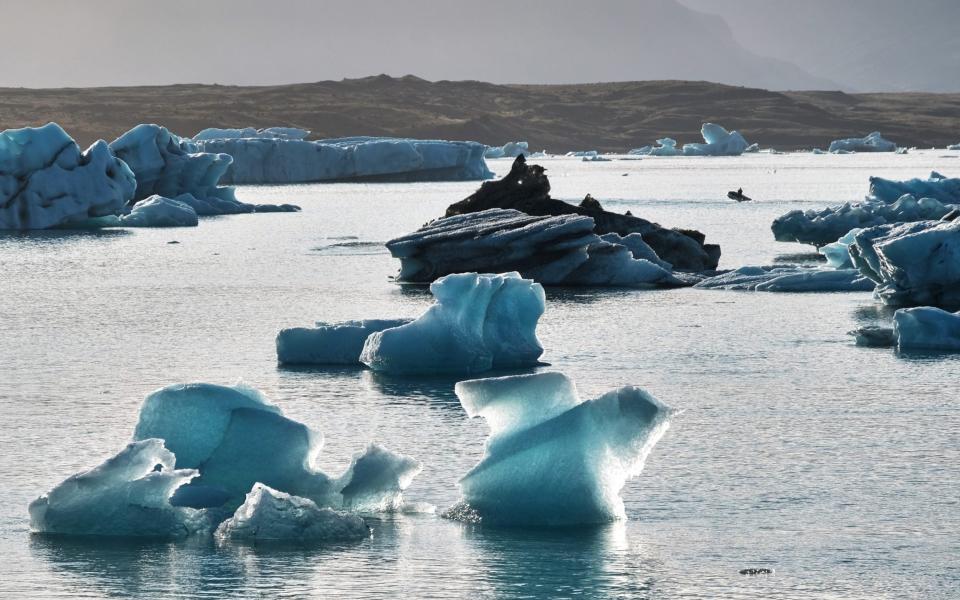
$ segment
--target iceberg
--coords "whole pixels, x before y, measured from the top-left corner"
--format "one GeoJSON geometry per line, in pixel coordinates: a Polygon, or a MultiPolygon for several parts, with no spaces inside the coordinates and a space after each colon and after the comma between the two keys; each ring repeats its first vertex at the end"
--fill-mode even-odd
{"type": "Polygon", "coordinates": [[[934,307],[917,307],[897,310],[894,315],[893,322],[893,330],[898,349],[904,351],[916,350],[960,352],[960,312],[954,313],[934,307]]]}
{"type": "Polygon", "coordinates": [[[338,323],[326,323],[318,322],[314,328],[301,327],[284,329],[279,332],[276,339],[277,356],[279,363],[293,365],[361,365],[359,358],[366,340],[371,333],[408,324],[413,319],[368,319],[338,323]]]}
{"type": "Polygon", "coordinates": [[[229,519],[222,522],[214,533],[219,541],[254,543],[275,542],[296,542],[300,543],[361,540],[370,536],[370,529],[360,516],[319,507],[310,500],[283,493],[259,483],[247,494],[244,502],[229,519]]]}
{"type": "Polygon", "coordinates": [[[402,501],[402,491],[422,468],[417,461],[374,445],[354,457],[351,467],[340,478],[332,478],[313,467],[323,443],[323,436],[304,425],[283,416],[279,408],[269,403],[256,391],[243,386],[229,387],[207,384],[170,385],[151,394],[144,401],[133,439],[161,438],[176,457],[177,468],[198,469],[199,475],[187,486],[219,491],[227,497],[226,506],[232,509],[243,503],[246,493],[258,482],[280,491],[309,499],[320,506],[361,508],[366,506],[397,507],[402,501]],[[381,467],[355,473],[356,464],[370,461],[381,467]],[[377,477],[386,470],[386,477],[377,477]]]}
{"type": "Polygon", "coordinates": [[[854,336],[856,345],[863,347],[891,347],[896,344],[893,329],[888,327],[866,326],[848,332],[848,334],[854,336]]]}
{"type": "Polygon", "coordinates": [[[849,254],[849,247],[854,241],[854,236],[862,230],[861,228],[853,228],[841,237],[835,242],[823,246],[818,249],[818,253],[822,255],[826,258],[828,265],[836,269],[851,269],[855,267],[849,254]]]}
{"type": "Polygon", "coordinates": [[[529,144],[525,141],[518,141],[516,142],[509,142],[500,147],[486,147],[484,157],[492,159],[501,158],[514,158],[522,154],[525,155],[529,154],[529,144]]]}
{"type": "Polygon", "coordinates": [[[570,151],[565,154],[565,156],[570,157],[591,158],[599,156],[598,151],[594,150],[590,150],[588,151],[570,151]]]}
{"type": "Polygon", "coordinates": [[[960,150],[960,143],[956,144],[947,146],[946,150],[960,150]]]}
{"type": "Polygon", "coordinates": [[[604,241],[594,232],[594,220],[590,217],[577,215],[533,216],[509,209],[490,209],[435,220],[411,234],[388,241],[386,245],[393,257],[400,259],[401,267],[397,279],[402,282],[428,283],[449,274],[468,272],[517,272],[523,277],[534,280],[544,285],[613,285],[629,287],[674,286],[684,284],[668,270],[646,260],[635,260],[628,247],[604,241]]]}
{"type": "Polygon", "coordinates": [[[873,132],[862,138],[850,138],[835,140],[830,143],[828,152],[835,153],[864,152],[894,152],[897,148],[897,144],[883,138],[879,132],[873,132]]]}
{"type": "Polygon", "coordinates": [[[776,241],[793,242],[824,246],[838,240],[853,229],[864,229],[884,224],[923,221],[942,218],[957,207],[953,205],[944,204],[935,198],[925,197],[919,200],[907,193],[891,203],[871,198],[859,203],[848,203],[819,210],[793,210],[775,219],[771,227],[776,241]]]}
{"type": "Polygon", "coordinates": [[[145,439],[130,444],[118,454],[90,470],[70,477],[30,504],[29,509],[31,530],[38,533],[73,535],[99,535],[168,538],[185,537],[202,529],[206,521],[201,512],[192,508],[172,506],[169,500],[175,489],[189,482],[200,474],[194,469],[176,469],[174,456],[159,439],[145,439]]]}
{"type": "Polygon", "coordinates": [[[960,308],[960,220],[948,221],[929,221],[896,225],[886,225],[864,230],[857,234],[849,250],[853,262],[862,273],[877,283],[876,296],[885,304],[895,306],[931,306],[943,308],[960,308]]]}
{"type": "Polygon", "coordinates": [[[119,225],[127,227],[185,227],[198,225],[198,216],[193,207],[186,203],[173,199],[155,195],[135,203],[129,214],[124,215],[119,218],[119,225]]]}
{"type": "Polygon", "coordinates": [[[204,141],[214,139],[233,139],[256,138],[302,140],[310,134],[310,130],[288,127],[271,127],[262,129],[248,128],[206,128],[192,137],[193,141],[204,141]]]}
{"type": "Polygon", "coordinates": [[[171,198],[190,205],[199,216],[261,212],[295,212],[300,208],[292,205],[257,205],[240,202],[236,197],[234,188],[220,185],[221,179],[233,160],[228,154],[203,152],[196,142],[179,137],[160,125],[140,124],[110,143],[110,150],[130,167],[136,177],[136,190],[133,200],[140,200],[155,195],[171,198]]]}
{"type": "Polygon", "coordinates": [[[221,182],[234,184],[271,183],[298,183],[328,181],[451,181],[487,179],[492,176],[484,160],[485,146],[475,142],[369,137],[342,138],[313,141],[291,138],[257,136],[194,139],[193,143],[203,152],[232,156],[232,163],[225,167],[221,182]]]}
{"type": "MultiPolygon", "coordinates": [[[[550,183],[542,166],[528,164],[522,156],[515,159],[510,172],[500,180],[485,182],[470,196],[447,207],[445,217],[469,214],[495,208],[516,210],[534,216],[582,215],[593,219],[593,230],[598,235],[613,233],[623,236],[638,232],[660,258],[679,270],[698,271],[716,269],[720,256],[720,246],[705,243],[705,235],[693,230],[669,229],[635,216],[619,214],[604,210],[598,201],[589,196],[578,206],[552,198],[550,194],[550,183]]],[[[513,267],[509,268],[465,268],[458,271],[498,271],[517,270],[523,273],[525,269],[513,267]]]]}
{"type": "Polygon", "coordinates": [[[676,148],[676,140],[667,137],[656,140],[657,146],[646,146],[628,151],[628,154],[633,155],[670,156],[675,156],[681,154],[681,151],[676,148]]]}
{"type": "Polygon", "coordinates": [[[960,204],[960,178],[948,178],[938,172],[931,172],[930,176],[926,179],[915,178],[903,181],[890,180],[879,177],[870,177],[870,197],[884,202],[893,202],[905,195],[910,195],[917,198],[932,198],[944,204],[960,204]]]}
{"type": "Polygon", "coordinates": [[[627,517],[619,493],[628,479],[638,476],[650,451],[667,429],[672,410],[638,387],[622,387],[593,400],[581,401],[572,381],[562,374],[549,372],[530,375],[463,381],[456,384],[456,393],[468,417],[482,416],[491,430],[482,459],[459,481],[463,501],[444,514],[450,518],[463,518],[497,526],[568,526],[597,524],[627,517]]]}
{"type": "Polygon", "coordinates": [[[134,195],[136,180],[127,164],[113,155],[104,140],[98,141],[82,152],[74,140],[57,124],[50,123],[42,127],[5,130],[0,135],[0,229],[24,230],[68,226],[90,219],[118,214],[134,195]]]}
{"type": "Polygon", "coordinates": [[[472,374],[494,369],[520,368],[537,365],[543,349],[536,335],[537,322],[545,309],[545,296],[542,286],[513,272],[494,275],[467,273],[449,275],[433,282],[429,288],[437,301],[426,312],[413,322],[401,326],[374,332],[367,338],[359,360],[375,371],[393,374],[472,374]]]}
{"type": "Polygon", "coordinates": [[[793,266],[763,267],[746,266],[712,277],[706,278],[692,286],[698,289],[743,290],[748,291],[783,292],[843,292],[872,291],[875,286],[873,281],[866,277],[858,269],[825,269],[793,266]]]}
{"type": "Polygon", "coordinates": [[[728,131],[721,126],[711,123],[703,123],[701,133],[705,143],[692,143],[684,144],[682,151],[684,156],[737,156],[743,154],[750,145],[738,131],[728,131]]]}

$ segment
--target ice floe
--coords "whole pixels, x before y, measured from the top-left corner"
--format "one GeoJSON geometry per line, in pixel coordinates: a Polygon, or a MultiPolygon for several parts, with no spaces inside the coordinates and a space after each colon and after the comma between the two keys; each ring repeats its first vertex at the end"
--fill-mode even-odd
{"type": "Polygon", "coordinates": [[[870,291],[874,289],[874,282],[855,269],[830,269],[794,266],[746,266],[712,277],[704,279],[693,287],[700,289],[744,290],[774,292],[837,292],[870,291]]]}
{"type": "Polygon", "coordinates": [[[284,329],[279,332],[276,339],[277,356],[280,363],[294,365],[358,365],[365,341],[371,333],[408,324],[412,319],[400,319],[372,319],[349,321],[338,323],[318,323],[313,327],[301,327],[284,329]]]}
{"type": "Polygon", "coordinates": [[[873,132],[862,138],[850,138],[835,140],[829,145],[828,151],[832,153],[857,152],[894,152],[897,148],[896,143],[883,138],[880,132],[873,132]]]}
{"type": "Polygon", "coordinates": [[[676,146],[678,141],[668,137],[656,140],[657,146],[645,146],[628,151],[628,154],[633,155],[668,156],[675,156],[682,153],[676,146]]]}
{"type": "Polygon", "coordinates": [[[487,146],[483,157],[492,159],[499,158],[514,158],[522,154],[529,155],[529,144],[525,141],[517,141],[515,142],[509,142],[499,147],[495,147],[487,146]]]}
{"type": "Polygon", "coordinates": [[[581,401],[572,381],[559,372],[465,381],[456,384],[456,394],[469,417],[484,417],[490,430],[482,459],[460,481],[462,502],[444,514],[448,517],[501,526],[569,526],[595,524],[626,518],[623,502],[619,494],[628,479],[638,476],[650,451],[666,430],[672,410],[638,387],[622,387],[593,400],[581,401]]]}

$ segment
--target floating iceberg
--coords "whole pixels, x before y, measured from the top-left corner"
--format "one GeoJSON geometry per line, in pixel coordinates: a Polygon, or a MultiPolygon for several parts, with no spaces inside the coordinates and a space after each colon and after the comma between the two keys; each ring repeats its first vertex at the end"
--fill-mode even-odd
{"type": "Polygon", "coordinates": [[[203,141],[215,139],[231,139],[254,138],[281,139],[299,140],[304,139],[310,134],[310,130],[286,127],[272,127],[263,129],[249,128],[208,128],[201,131],[193,137],[193,141],[203,141]]]}
{"type": "Polygon", "coordinates": [[[88,219],[118,214],[133,196],[136,185],[134,175],[125,163],[112,155],[106,143],[101,140],[95,143],[82,153],[73,139],[58,124],[50,123],[42,127],[6,130],[0,134],[0,229],[42,229],[79,223],[88,219]]]}
{"type": "Polygon", "coordinates": [[[898,349],[903,350],[960,351],[960,313],[953,313],[934,307],[919,307],[897,310],[894,315],[893,329],[898,349]]]}
{"type": "Polygon", "coordinates": [[[875,286],[873,281],[863,275],[856,269],[824,269],[792,266],[782,267],[759,267],[747,266],[699,281],[694,287],[701,289],[739,290],[777,292],[841,292],[872,291],[875,286]]]}
{"type": "Polygon", "coordinates": [[[543,349],[536,335],[537,322],[545,309],[544,291],[540,285],[517,274],[479,275],[473,272],[446,276],[433,282],[430,287],[436,301],[422,316],[408,324],[372,333],[366,340],[359,360],[375,371],[396,374],[478,373],[492,369],[518,368],[537,365],[543,349]]]}
{"type": "MultiPolygon", "coordinates": [[[[720,257],[720,246],[705,243],[705,235],[695,230],[667,229],[655,223],[627,214],[619,214],[603,210],[599,202],[590,197],[577,206],[550,197],[550,183],[542,166],[528,164],[522,156],[515,160],[509,173],[500,180],[483,183],[477,191],[465,199],[450,205],[445,212],[446,217],[469,214],[494,208],[518,210],[528,215],[543,216],[579,215],[593,218],[593,231],[599,235],[614,233],[624,236],[637,232],[662,260],[669,262],[675,269],[695,271],[715,269],[720,257]]],[[[524,268],[482,268],[460,269],[450,272],[519,270],[523,274],[524,268]]]]}
{"type": "Polygon", "coordinates": [[[593,400],[583,401],[579,398],[573,382],[560,373],[541,373],[530,375],[457,382],[456,393],[469,417],[483,416],[491,431],[481,461],[460,480],[463,502],[444,515],[453,518],[466,518],[487,524],[509,526],[565,526],[594,524],[625,518],[625,510],[619,493],[627,480],[640,474],[647,456],[667,428],[671,410],[638,387],[623,387],[593,400]]]}
{"type": "Polygon", "coordinates": [[[878,177],[870,177],[870,197],[885,202],[893,202],[905,195],[909,194],[917,198],[933,198],[944,204],[960,204],[960,178],[948,178],[936,172],[931,172],[929,178],[923,179],[916,178],[904,181],[890,180],[878,177]]]}
{"type": "Polygon", "coordinates": [[[124,215],[119,218],[119,225],[127,227],[182,227],[198,225],[198,216],[193,207],[186,203],[173,199],[155,195],[137,202],[132,208],[129,214],[124,215]]]}
{"type": "Polygon", "coordinates": [[[570,157],[574,157],[591,158],[599,156],[599,152],[595,150],[591,150],[587,151],[571,151],[566,153],[565,156],[570,157]]]}
{"type": "Polygon", "coordinates": [[[774,220],[771,228],[777,241],[794,242],[823,246],[838,240],[852,229],[863,229],[890,223],[912,222],[943,218],[957,206],[943,204],[937,199],[928,197],[917,200],[914,196],[907,194],[890,203],[881,200],[869,199],[859,203],[848,203],[819,210],[791,211],[774,220]]]}
{"type": "Polygon", "coordinates": [[[864,275],[877,282],[876,296],[885,304],[896,306],[931,306],[954,309],[960,307],[960,220],[948,221],[929,221],[896,225],[886,225],[864,230],[857,234],[849,250],[853,262],[864,275]]]}
{"type": "Polygon", "coordinates": [[[827,150],[832,153],[853,152],[894,152],[897,148],[897,144],[883,138],[879,132],[873,132],[862,138],[849,138],[832,141],[827,150]]]}
{"type": "Polygon", "coordinates": [[[532,216],[515,210],[491,209],[485,211],[444,218],[429,223],[414,233],[387,242],[387,247],[393,256],[402,262],[398,281],[427,283],[446,275],[465,272],[504,272],[517,271],[522,276],[545,285],[613,285],[629,287],[671,286],[683,285],[670,271],[647,260],[635,260],[628,247],[603,241],[594,231],[593,218],[578,215],[532,216]]]}
{"type": "Polygon", "coordinates": [[[951,145],[947,146],[946,150],[960,150],[960,144],[953,144],[955,145],[951,145]]]}
{"type": "Polygon", "coordinates": [[[194,469],[175,469],[175,457],[159,439],[144,439],[130,444],[118,454],[93,469],[70,477],[30,504],[29,509],[31,530],[40,533],[75,535],[101,535],[168,538],[186,537],[202,528],[205,522],[201,512],[192,508],[171,506],[169,500],[175,489],[189,482],[200,474],[194,469]]]}
{"type": "Polygon", "coordinates": [[[675,156],[681,154],[681,151],[676,148],[676,140],[667,137],[656,140],[657,146],[646,146],[628,151],[628,154],[633,155],[670,156],[675,156]]]}
{"type": "Polygon", "coordinates": [[[285,364],[318,365],[360,365],[359,358],[366,340],[371,333],[408,324],[413,319],[368,319],[357,321],[350,321],[339,323],[318,323],[312,329],[303,327],[284,329],[279,332],[276,339],[278,362],[285,364]]]}
{"type": "Polygon", "coordinates": [[[701,131],[705,143],[692,143],[684,144],[682,151],[684,156],[738,156],[745,152],[750,145],[740,133],[736,131],[729,132],[721,126],[711,123],[703,123],[701,131]]]}
{"type": "Polygon", "coordinates": [[[136,191],[133,199],[138,200],[155,195],[172,198],[190,205],[199,216],[261,212],[297,212],[300,208],[292,205],[256,205],[244,203],[236,199],[234,188],[218,185],[233,160],[229,155],[204,152],[192,140],[181,138],[163,127],[150,124],[140,124],[110,143],[110,150],[128,165],[136,177],[136,191]]]}
{"type": "Polygon", "coordinates": [[[525,141],[518,141],[516,142],[509,142],[500,147],[486,147],[484,157],[493,159],[498,158],[514,158],[522,154],[525,155],[529,154],[529,144],[525,141]]]}
{"type": "Polygon", "coordinates": [[[247,494],[244,502],[231,517],[220,524],[215,533],[217,539],[223,541],[256,543],[271,542],[310,542],[359,540],[370,536],[370,530],[360,516],[319,507],[311,500],[289,495],[259,483],[247,494]]]}
{"type": "Polygon", "coordinates": [[[835,242],[826,245],[819,248],[818,252],[826,258],[828,265],[836,269],[851,269],[855,267],[849,254],[849,247],[854,241],[854,236],[863,229],[858,228],[850,230],[835,242]]]}
{"type": "Polygon", "coordinates": [[[257,137],[196,139],[195,143],[201,151],[229,155],[234,160],[224,171],[222,182],[239,184],[258,183],[295,183],[342,180],[417,181],[474,180],[493,177],[484,160],[485,146],[479,143],[395,138],[361,137],[308,141],[301,139],[257,137]]]}
{"type": "Polygon", "coordinates": [[[232,509],[241,504],[247,492],[258,482],[277,490],[310,499],[321,506],[361,508],[374,505],[378,508],[400,506],[402,491],[422,468],[417,462],[374,445],[354,457],[353,464],[341,478],[332,478],[315,469],[316,457],[323,444],[322,436],[304,425],[283,416],[279,408],[269,403],[255,390],[239,386],[234,388],[207,384],[171,385],[150,394],[144,402],[133,439],[161,438],[176,456],[178,468],[199,469],[200,475],[187,486],[220,491],[228,497],[226,504],[232,509]],[[383,468],[355,472],[354,467],[359,463],[373,460],[383,468]],[[391,477],[379,477],[385,469],[391,477]]]}

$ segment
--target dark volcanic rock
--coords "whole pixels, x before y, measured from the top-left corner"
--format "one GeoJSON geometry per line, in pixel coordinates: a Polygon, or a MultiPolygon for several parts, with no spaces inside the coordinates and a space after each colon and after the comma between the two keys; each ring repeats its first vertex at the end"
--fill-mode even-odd
{"type": "Polygon", "coordinates": [[[675,269],[693,271],[716,269],[720,256],[719,245],[704,244],[704,235],[698,231],[669,229],[635,216],[618,214],[603,210],[599,202],[588,195],[579,207],[550,197],[550,184],[543,167],[538,165],[528,165],[521,154],[514,162],[510,172],[502,179],[483,183],[477,191],[467,198],[448,207],[446,217],[482,211],[494,208],[515,209],[527,214],[537,216],[577,214],[594,218],[594,232],[599,235],[614,233],[624,236],[638,232],[647,244],[652,247],[660,258],[672,264],[675,269]]]}

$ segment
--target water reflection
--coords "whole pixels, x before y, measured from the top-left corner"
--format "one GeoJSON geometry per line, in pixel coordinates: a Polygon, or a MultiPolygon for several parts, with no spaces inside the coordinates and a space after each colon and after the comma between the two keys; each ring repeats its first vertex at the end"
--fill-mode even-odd
{"type": "Polygon", "coordinates": [[[28,246],[52,246],[75,242],[87,242],[102,239],[117,239],[133,234],[128,229],[48,229],[46,230],[0,230],[0,247],[5,245],[28,246]]]}

